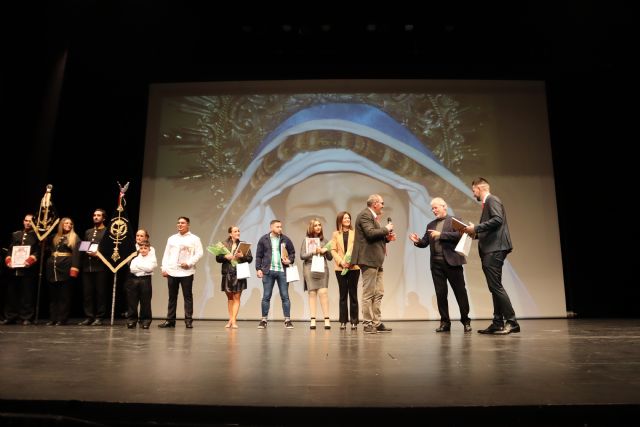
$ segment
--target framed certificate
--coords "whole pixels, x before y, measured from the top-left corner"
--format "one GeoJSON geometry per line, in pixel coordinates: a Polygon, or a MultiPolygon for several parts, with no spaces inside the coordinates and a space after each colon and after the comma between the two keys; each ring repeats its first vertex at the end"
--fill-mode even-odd
{"type": "Polygon", "coordinates": [[[306,253],[309,254],[315,254],[316,250],[316,249],[320,248],[320,239],[316,237],[311,238],[307,236],[306,241],[306,253]]]}
{"type": "Polygon", "coordinates": [[[187,246],[180,246],[178,256],[178,265],[183,265],[181,264],[186,263],[188,264],[192,254],[192,248],[187,246]]]}
{"type": "Polygon", "coordinates": [[[11,260],[13,268],[25,267],[27,258],[30,256],[30,251],[31,247],[27,245],[19,245],[17,246],[13,246],[12,251],[11,260]]]}
{"type": "Polygon", "coordinates": [[[236,252],[240,252],[244,255],[246,255],[249,250],[251,246],[251,243],[240,241],[242,242],[239,242],[237,249],[236,247],[236,252]]]}

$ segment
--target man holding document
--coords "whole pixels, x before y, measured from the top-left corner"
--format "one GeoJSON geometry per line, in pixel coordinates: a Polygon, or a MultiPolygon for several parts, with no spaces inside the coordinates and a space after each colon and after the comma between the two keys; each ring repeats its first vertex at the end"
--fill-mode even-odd
{"type": "Polygon", "coordinates": [[[163,256],[161,268],[163,277],[167,277],[169,300],[166,320],[157,327],[162,328],[175,328],[178,294],[181,286],[183,291],[185,324],[186,328],[193,329],[193,281],[197,263],[203,255],[203,250],[200,238],[190,232],[190,218],[181,215],[177,221],[177,227],[178,233],[174,234],[168,238],[163,256]]]}
{"type": "Polygon", "coordinates": [[[10,273],[10,278],[7,288],[7,301],[5,309],[5,319],[0,324],[12,324],[20,320],[24,326],[32,324],[35,310],[37,283],[38,264],[37,253],[39,241],[33,228],[33,214],[28,214],[24,216],[22,229],[11,234],[11,241],[5,261],[10,273]]]}
{"type": "Polygon", "coordinates": [[[502,284],[502,268],[507,255],[513,250],[504,207],[500,199],[490,193],[490,186],[486,179],[480,177],[473,180],[472,185],[472,191],[477,200],[482,202],[482,211],[479,225],[471,224],[465,228],[464,232],[477,238],[479,242],[478,246],[483,270],[493,299],[494,311],[492,324],[488,327],[477,332],[484,334],[494,334],[503,335],[520,332],[520,327],[516,319],[515,313],[508,295],[502,284]]]}
{"type": "Polygon", "coordinates": [[[277,283],[282,303],[283,314],[285,319],[284,324],[286,329],[293,329],[293,325],[290,317],[290,302],[289,298],[287,277],[285,269],[291,266],[295,259],[295,250],[293,244],[289,238],[282,233],[282,221],[275,219],[270,222],[270,232],[262,236],[259,241],[256,250],[256,261],[255,265],[258,278],[262,279],[264,292],[261,304],[262,317],[257,328],[264,329],[267,327],[267,320],[270,307],[270,301],[275,283],[277,283]]]}
{"type": "Polygon", "coordinates": [[[450,283],[459,307],[461,316],[460,320],[463,325],[465,332],[471,332],[469,313],[470,308],[466,290],[463,269],[466,259],[464,255],[455,250],[461,238],[461,230],[467,225],[457,219],[447,215],[447,204],[442,198],[437,197],[431,200],[431,208],[436,219],[428,224],[424,235],[421,240],[416,233],[412,233],[408,236],[417,248],[424,248],[430,245],[430,262],[431,272],[436,293],[438,308],[441,317],[440,326],[434,331],[439,332],[449,332],[451,327],[451,321],[449,316],[447,279],[450,283]]]}

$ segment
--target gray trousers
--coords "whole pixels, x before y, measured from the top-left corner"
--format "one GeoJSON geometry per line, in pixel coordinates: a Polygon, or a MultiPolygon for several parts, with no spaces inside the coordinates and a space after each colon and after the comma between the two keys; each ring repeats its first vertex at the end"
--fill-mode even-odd
{"type": "Polygon", "coordinates": [[[363,285],[362,304],[362,316],[364,325],[368,325],[372,324],[377,327],[381,322],[381,312],[380,308],[383,295],[384,295],[383,276],[383,271],[382,267],[376,268],[361,265],[363,285]]]}

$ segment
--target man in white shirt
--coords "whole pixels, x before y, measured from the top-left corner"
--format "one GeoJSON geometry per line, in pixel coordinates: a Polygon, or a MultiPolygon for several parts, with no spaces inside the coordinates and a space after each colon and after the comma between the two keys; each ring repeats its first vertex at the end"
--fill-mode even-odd
{"type": "Polygon", "coordinates": [[[193,296],[192,289],[195,270],[195,265],[203,254],[203,250],[200,238],[190,232],[190,221],[188,217],[182,216],[178,218],[177,225],[178,232],[168,238],[161,265],[162,275],[168,279],[168,290],[169,296],[167,318],[159,327],[164,328],[175,327],[177,302],[179,287],[182,286],[184,302],[185,322],[187,328],[192,328],[193,302],[193,296]]]}

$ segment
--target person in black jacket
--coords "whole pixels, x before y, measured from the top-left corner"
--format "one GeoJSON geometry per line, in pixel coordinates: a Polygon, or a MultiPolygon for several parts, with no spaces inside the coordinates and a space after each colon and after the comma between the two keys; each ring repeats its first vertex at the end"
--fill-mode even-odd
{"type": "Polygon", "coordinates": [[[451,325],[449,314],[447,294],[448,294],[447,279],[450,283],[459,307],[461,316],[460,320],[464,327],[464,332],[472,332],[469,316],[469,303],[465,285],[463,266],[466,262],[465,257],[455,252],[455,248],[462,235],[452,227],[452,217],[447,214],[447,203],[441,198],[437,197],[431,200],[431,209],[436,219],[428,224],[424,235],[421,240],[416,233],[411,233],[409,237],[416,247],[423,248],[430,246],[430,262],[432,277],[436,293],[438,308],[440,315],[440,325],[435,332],[449,332],[451,325]]]}
{"type": "Polygon", "coordinates": [[[252,263],[253,257],[250,250],[243,254],[238,248],[240,241],[240,229],[236,226],[232,226],[228,228],[229,238],[223,243],[230,253],[225,255],[216,255],[216,261],[222,264],[221,269],[222,276],[221,289],[226,294],[228,301],[229,322],[224,327],[237,329],[237,318],[239,310],[242,291],[247,289],[247,279],[237,279],[236,263],[252,263]]]}
{"type": "Polygon", "coordinates": [[[86,319],[78,324],[84,326],[88,325],[97,326],[102,325],[102,321],[108,317],[108,306],[110,294],[109,289],[109,283],[112,278],[111,272],[103,262],[97,255],[97,249],[94,250],[104,237],[106,229],[104,223],[106,220],[106,212],[102,209],[95,209],[92,218],[94,226],[86,230],[84,236],[84,241],[90,242],[92,247],[82,255],[82,261],[83,305],[86,319]]]}
{"type": "Polygon", "coordinates": [[[502,267],[507,256],[513,249],[507,222],[506,212],[501,200],[490,193],[490,185],[486,179],[480,177],[473,180],[472,185],[472,191],[477,200],[483,203],[480,223],[476,225],[472,224],[465,228],[465,232],[477,238],[482,267],[493,299],[494,310],[492,325],[478,332],[484,334],[498,334],[503,335],[520,332],[520,326],[516,319],[515,313],[508,295],[502,284],[502,267]]]}
{"type": "Polygon", "coordinates": [[[258,278],[262,279],[262,282],[264,291],[261,306],[262,318],[258,326],[259,329],[265,329],[267,325],[267,319],[270,306],[270,301],[274,285],[277,282],[282,303],[283,313],[285,320],[284,324],[287,329],[293,329],[293,325],[290,317],[290,303],[285,269],[294,263],[295,257],[295,250],[292,242],[287,236],[282,233],[282,221],[275,219],[270,222],[270,232],[262,236],[259,240],[256,250],[256,261],[255,266],[258,278]]]}
{"type": "Polygon", "coordinates": [[[46,265],[46,276],[49,283],[50,311],[50,320],[46,326],[58,326],[66,324],[68,319],[71,305],[72,285],[74,279],[78,277],[80,262],[80,255],[79,250],[80,240],[78,235],[74,232],[73,225],[73,221],[69,218],[62,218],[58,226],[57,232],[51,240],[51,254],[47,260],[46,265]]]}
{"type": "Polygon", "coordinates": [[[38,251],[39,241],[33,228],[33,214],[26,214],[23,220],[23,229],[13,232],[5,261],[9,271],[8,276],[7,299],[5,309],[5,319],[0,324],[6,324],[16,323],[19,319],[24,326],[32,324],[35,311],[35,303],[39,256],[38,251]],[[23,263],[17,266],[12,258],[14,247],[29,247],[29,255],[23,263]]]}

